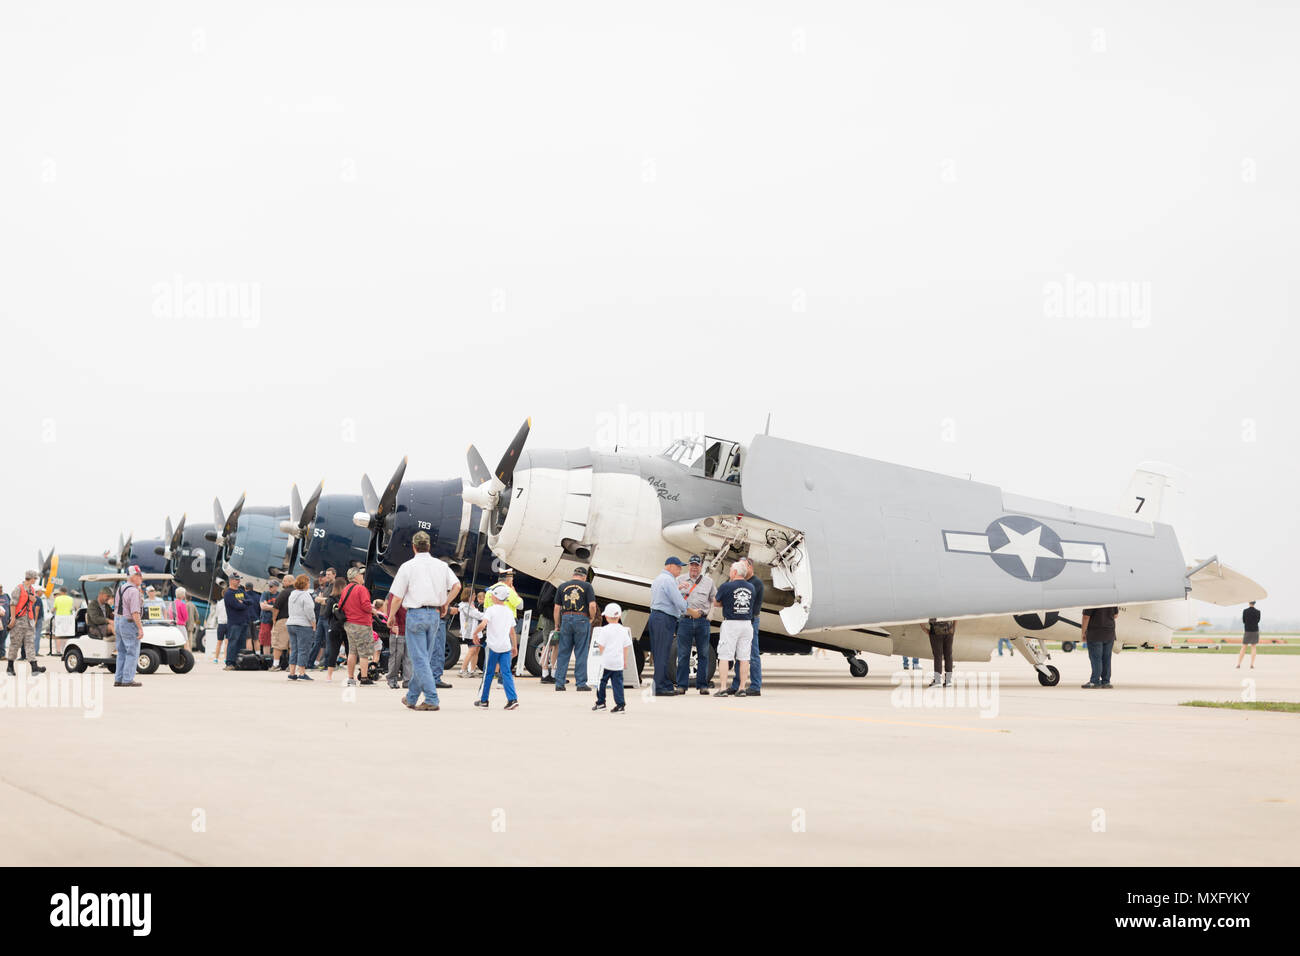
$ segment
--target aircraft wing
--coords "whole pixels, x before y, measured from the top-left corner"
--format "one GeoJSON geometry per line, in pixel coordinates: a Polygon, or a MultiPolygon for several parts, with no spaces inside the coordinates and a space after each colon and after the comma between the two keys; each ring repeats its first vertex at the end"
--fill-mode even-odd
{"type": "Polygon", "coordinates": [[[795,591],[795,603],[781,612],[789,633],[895,622],[1034,612],[1064,608],[1131,604],[1185,598],[1187,569],[1172,528],[1164,524],[1093,512],[1009,494],[994,486],[760,435],[749,446],[741,479],[744,511],[802,532],[804,538],[772,567],[775,587],[795,591]]]}
{"type": "Polygon", "coordinates": [[[1222,564],[1216,557],[1188,568],[1189,597],[1198,600],[1222,606],[1233,606],[1261,600],[1267,597],[1267,592],[1261,585],[1239,572],[1222,564]]]}

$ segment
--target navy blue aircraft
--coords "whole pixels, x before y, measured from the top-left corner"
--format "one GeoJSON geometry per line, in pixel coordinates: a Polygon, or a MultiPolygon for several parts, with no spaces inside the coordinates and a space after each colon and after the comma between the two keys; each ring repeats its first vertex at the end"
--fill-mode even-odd
{"type": "Polygon", "coordinates": [[[286,572],[297,573],[294,558],[296,540],[281,528],[282,521],[291,516],[290,506],[265,506],[249,507],[244,504],[245,498],[242,494],[228,519],[222,513],[219,500],[214,500],[214,516],[223,529],[216,542],[221,548],[221,570],[227,578],[232,571],[238,572],[246,585],[259,592],[265,590],[271,577],[279,577],[286,572]]]}
{"type": "MultiPolygon", "coordinates": [[[[505,567],[488,549],[483,510],[464,499],[465,480],[458,478],[443,480],[405,480],[407,461],[404,457],[381,496],[377,494],[368,476],[362,476],[363,510],[353,515],[353,524],[369,533],[366,555],[368,581],[383,576],[385,591],[401,564],[413,556],[412,538],[419,530],[431,535],[431,553],[449,565],[465,585],[481,590],[494,584],[505,567]]],[[[534,615],[526,646],[525,668],[536,677],[543,671],[536,655],[552,617],[554,586],[516,572],[514,588],[534,615]]],[[[459,660],[461,640],[457,618],[453,618],[447,637],[447,667],[459,660]]],[[[507,450],[502,467],[519,452],[507,450]]],[[[516,443],[522,446],[523,438],[516,436],[516,443]]]]}

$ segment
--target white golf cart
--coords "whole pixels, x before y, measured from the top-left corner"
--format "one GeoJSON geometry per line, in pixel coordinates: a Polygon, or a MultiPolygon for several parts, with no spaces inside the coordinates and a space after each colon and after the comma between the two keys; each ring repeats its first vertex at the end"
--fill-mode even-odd
{"type": "MultiPolygon", "coordinates": [[[[185,646],[187,636],[185,628],[175,623],[174,601],[169,597],[145,602],[141,615],[143,628],[136,674],[148,675],[156,672],[165,661],[174,672],[182,675],[194,667],[195,657],[185,646]]],[[[88,666],[103,665],[112,670],[116,667],[116,646],[114,642],[102,640],[89,635],[86,620],[86,606],[77,611],[74,637],[66,640],[63,658],[65,668],[72,673],[82,673],[88,666]]],[[[96,601],[100,588],[107,586],[115,591],[118,584],[129,577],[121,573],[101,573],[80,576],[79,581],[87,607],[96,601]]],[[[171,574],[144,574],[144,585],[154,584],[160,591],[173,580],[171,574]]]]}

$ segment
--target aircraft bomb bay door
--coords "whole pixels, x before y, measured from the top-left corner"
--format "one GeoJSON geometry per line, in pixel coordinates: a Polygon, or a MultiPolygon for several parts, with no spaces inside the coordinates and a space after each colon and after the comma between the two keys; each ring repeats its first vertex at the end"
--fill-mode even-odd
{"type": "Polygon", "coordinates": [[[789,556],[772,567],[775,585],[796,591],[796,604],[781,615],[789,632],[939,619],[1181,599],[1186,596],[1185,564],[1171,527],[1130,518],[1089,512],[1005,493],[993,486],[760,435],[755,437],[744,462],[741,492],[746,513],[801,531],[803,538],[789,556]]]}

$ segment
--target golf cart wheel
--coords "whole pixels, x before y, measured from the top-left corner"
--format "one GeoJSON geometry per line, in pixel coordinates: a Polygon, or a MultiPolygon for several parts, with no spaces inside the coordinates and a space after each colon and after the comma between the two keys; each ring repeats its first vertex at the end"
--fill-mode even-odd
{"type": "Polygon", "coordinates": [[[63,658],[63,662],[66,669],[69,673],[81,673],[86,670],[87,664],[80,650],[75,647],[69,647],[65,652],[63,658]]]}
{"type": "Polygon", "coordinates": [[[461,654],[461,638],[459,634],[454,634],[449,632],[446,637],[446,645],[443,666],[445,671],[454,670],[459,662],[461,654]]]}
{"type": "Polygon", "coordinates": [[[161,657],[157,651],[152,648],[144,648],[140,650],[139,660],[137,666],[137,674],[148,675],[155,673],[161,665],[161,657]]]}
{"type": "Polygon", "coordinates": [[[184,674],[189,672],[194,667],[195,661],[195,657],[189,650],[182,648],[179,654],[177,663],[170,664],[171,669],[178,674],[184,674]]]}
{"type": "Polygon", "coordinates": [[[1061,647],[1062,651],[1066,653],[1072,652],[1075,648],[1076,644],[1072,641],[1063,641],[1061,647]]]}
{"type": "Polygon", "coordinates": [[[1055,666],[1047,665],[1048,675],[1038,671],[1038,681],[1044,686],[1056,686],[1060,680],[1060,672],[1055,666]]]}

